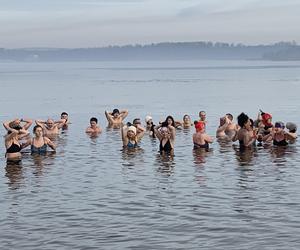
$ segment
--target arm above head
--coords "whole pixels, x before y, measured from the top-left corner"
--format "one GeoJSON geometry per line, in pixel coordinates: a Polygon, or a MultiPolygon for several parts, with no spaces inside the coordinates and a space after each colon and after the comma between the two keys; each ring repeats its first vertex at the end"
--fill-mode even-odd
{"type": "Polygon", "coordinates": [[[154,133],[156,137],[160,140],[162,139],[161,133],[157,130],[161,127],[161,124],[160,124],[154,127],[154,133]]]}
{"type": "Polygon", "coordinates": [[[121,110],[120,113],[120,115],[123,121],[127,116],[128,114],[128,110],[121,110]]]}
{"type": "Polygon", "coordinates": [[[124,125],[121,129],[121,134],[123,145],[126,146],[128,144],[127,133],[128,128],[127,125],[124,125]]]}
{"type": "Polygon", "coordinates": [[[168,128],[171,134],[171,135],[170,139],[173,140],[175,140],[176,133],[175,128],[171,125],[169,125],[168,128]]]}
{"type": "Polygon", "coordinates": [[[107,120],[109,123],[113,123],[112,114],[113,113],[105,111],[105,115],[107,120]]]}
{"type": "Polygon", "coordinates": [[[33,121],[34,120],[28,119],[21,119],[21,122],[25,122],[25,126],[24,124],[23,129],[28,130],[31,125],[32,125],[33,121]]]}
{"type": "Polygon", "coordinates": [[[46,122],[42,120],[35,120],[36,125],[38,125],[44,128],[44,126],[46,122]]]}

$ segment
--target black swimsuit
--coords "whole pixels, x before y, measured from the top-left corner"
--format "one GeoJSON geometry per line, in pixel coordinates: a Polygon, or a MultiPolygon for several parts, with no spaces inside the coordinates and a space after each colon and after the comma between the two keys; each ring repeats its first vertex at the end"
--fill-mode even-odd
{"type": "Polygon", "coordinates": [[[169,153],[171,152],[173,148],[172,147],[171,142],[170,144],[170,140],[167,141],[163,147],[162,143],[162,139],[160,142],[160,153],[164,152],[169,153]]]}
{"type": "Polygon", "coordinates": [[[287,146],[288,144],[288,142],[284,139],[280,141],[273,140],[273,145],[280,146],[287,146]]]}
{"type": "Polygon", "coordinates": [[[6,153],[16,153],[21,151],[21,146],[17,144],[13,143],[12,144],[8,149],[7,147],[6,153]]]}
{"type": "Polygon", "coordinates": [[[209,149],[209,145],[208,142],[205,141],[204,145],[203,143],[202,145],[194,142],[194,149],[201,149],[199,148],[209,149]]]}

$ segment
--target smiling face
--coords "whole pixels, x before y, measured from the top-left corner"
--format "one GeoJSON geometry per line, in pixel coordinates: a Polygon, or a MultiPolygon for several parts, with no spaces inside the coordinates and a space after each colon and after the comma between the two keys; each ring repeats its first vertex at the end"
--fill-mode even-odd
{"type": "Polygon", "coordinates": [[[135,134],[132,130],[128,130],[127,132],[127,136],[128,138],[133,140],[135,138],[135,134]]]}

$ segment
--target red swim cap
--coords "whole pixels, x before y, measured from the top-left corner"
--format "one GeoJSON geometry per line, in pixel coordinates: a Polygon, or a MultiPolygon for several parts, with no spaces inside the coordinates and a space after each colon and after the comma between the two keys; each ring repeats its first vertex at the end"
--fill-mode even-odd
{"type": "Polygon", "coordinates": [[[198,121],[195,125],[196,131],[200,131],[204,129],[205,127],[205,123],[201,121],[198,121]]]}
{"type": "Polygon", "coordinates": [[[271,124],[267,121],[270,119],[272,119],[272,115],[268,113],[264,113],[262,116],[262,122],[265,124],[263,125],[268,125],[271,124]]]}

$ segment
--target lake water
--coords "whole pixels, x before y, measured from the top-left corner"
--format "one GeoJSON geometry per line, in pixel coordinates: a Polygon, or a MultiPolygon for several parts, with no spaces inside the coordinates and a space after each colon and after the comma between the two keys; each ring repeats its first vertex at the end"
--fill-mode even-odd
{"type": "MultiPolygon", "coordinates": [[[[21,167],[6,167],[3,136],[1,141],[0,196],[0,249],[213,249],[300,249],[300,168],[299,141],[284,150],[260,147],[244,155],[232,144],[215,142],[211,145],[212,151],[205,153],[193,153],[191,140],[193,129],[177,131],[174,159],[163,159],[158,154],[158,142],[144,136],[139,152],[123,152],[119,130],[106,129],[104,111],[116,108],[129,110],[127,121],[150,114],[156,122],[171,114],[179,121],[185,113],[190,114],[193,120],[197,118],[199,110],[206,110],[208,122],[207,129],[208,134],[214,135],[220,117],[229,112],[236,116],[243,111],[255,119],[260,108],[273,114],[273,120],[292,121],[300,125],[300,62],[226,61],[196,61],[190,62],[130,62],[44,63],[0,63],[0,117],[2,122],[16,117],[37,119],[58,118],[62,111],[68,111],[72,123],[67,132],[60,135],[56,142],[58,146],[57,153],[39,158],[34,158],[28,153],[24,153],[21,167]],[[97,116],[104,131],[98,138],[89,138],[84,132],[91,116],[97,116]]],[[[5,134],[3,127],[1,134],[5,134]]]]}

